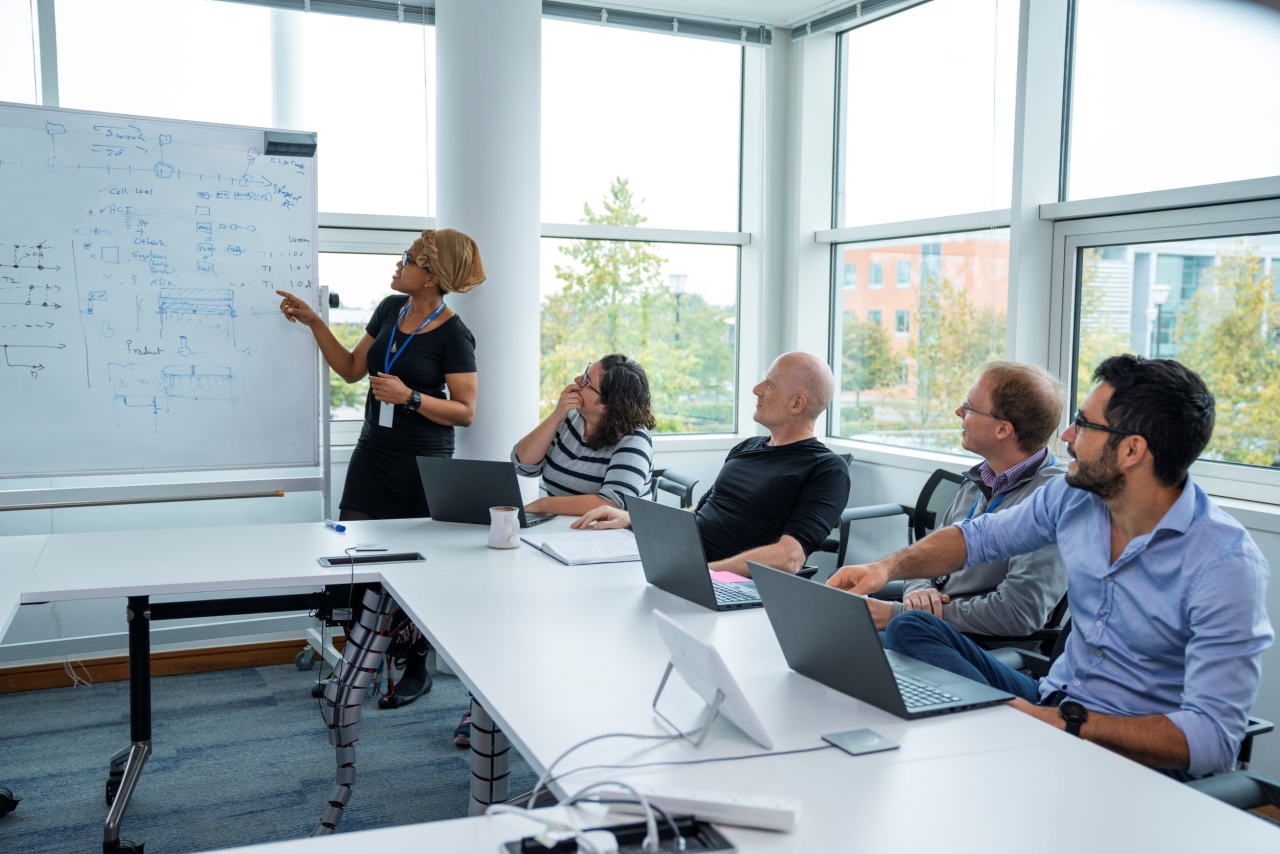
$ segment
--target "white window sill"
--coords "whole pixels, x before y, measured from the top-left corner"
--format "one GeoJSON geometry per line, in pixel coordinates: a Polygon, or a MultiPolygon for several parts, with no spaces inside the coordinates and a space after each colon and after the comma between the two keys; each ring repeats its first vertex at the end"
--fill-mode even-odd
{"type": "MultiPolygon", "coordinates": [[[[654,437],[655,451],[667,453],[697,451],[727,451],[745,439],[757,434],[706,434],[684,435],[660,435],[654,437]]],[[[331,422],[331,459],[333,463],[344,463],[348,461],[358,438],[362,421],[331,422]]]]}

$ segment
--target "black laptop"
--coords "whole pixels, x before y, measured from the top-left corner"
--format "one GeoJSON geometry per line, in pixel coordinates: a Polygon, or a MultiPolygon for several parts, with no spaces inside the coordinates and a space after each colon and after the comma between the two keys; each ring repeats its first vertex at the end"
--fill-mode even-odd
{"type": "Polygon", "coordinates": [[[443,522],[455,522],[490,525],[490,507],[513,506],[519,508],[520,528],[528,528],[554,518],[556,514],[526,513],[514,465],[509,462],[483,461],[433,457],[418,457],[417,462],[427,503],[433,520],[443,522]]]}
{"type": "Polygon", "coordinates": [[[790,669],[838,691],[903,718],[914,719],[990,706],[1013,699],[1012,695],[883,648],[867,604],[862,597],[759,564],[749,563],[758,591],[790,669]]]}
{"type": "Polygon", "coordinates": [[[754,585],[750,581],[727,583],[713,580],[710,575],[694,513],[641,498],[624,496],[646,579],[656,587],[710,609],[721,611],[760,607],[761,602],[754,585]]]}

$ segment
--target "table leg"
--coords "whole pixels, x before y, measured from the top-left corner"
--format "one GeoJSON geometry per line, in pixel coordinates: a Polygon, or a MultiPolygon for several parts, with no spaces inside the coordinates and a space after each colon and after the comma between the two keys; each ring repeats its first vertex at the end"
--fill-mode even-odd
{"type": "Polygon", "coordinates": [[[490,804],[506,802],[509,798],[510,746],[509,739],[478,701],[473,698],[471,702],[471,720],[470,733],[472,781],[469,815],[482,815],[490,804]]]}
{"type": "Polygon", "coordinates": [[[143,852],[143,843],[134,843],[120,839],[120,826],[143,768],[152,751],[150,692],[149,596],[129,597],[126,613],[129,639],[130,724],[131,745],[116,753],[111,760],[111,772],[108,782],[108,799],[112,804],[104,826],[103,845],[104,854],[119,851],[143,852]],[[112,794],[112,784],[118,779],[118,790],[112,794]]]}

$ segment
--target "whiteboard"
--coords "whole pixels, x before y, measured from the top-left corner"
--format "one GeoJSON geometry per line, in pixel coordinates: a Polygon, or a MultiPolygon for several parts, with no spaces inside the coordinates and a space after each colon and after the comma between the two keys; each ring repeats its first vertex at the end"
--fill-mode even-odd
{"type": "Polygon", "coordinates": [[[0,436],[0,477],[304,466],[320,466],[321,393],[318,354],[311,331],[282,317],[275,289],[293,291],[320,310],[318,272],[315,158],[267,156],[263,130],[0,103],[0,395],[4,413],[0,436]]]}

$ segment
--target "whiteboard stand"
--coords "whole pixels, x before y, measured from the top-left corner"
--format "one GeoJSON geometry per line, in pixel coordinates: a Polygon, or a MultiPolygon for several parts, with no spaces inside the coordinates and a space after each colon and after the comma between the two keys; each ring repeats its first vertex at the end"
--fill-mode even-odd
{"type": "MultiPolygon", "coordinates": [[[[329,517],[332,485],[330,452],[331,392],[328,374],[330,369],[317,347],[319,380],[323,405],[319,409],[321,417],[320,431],[321,439],[321,461],[323,482],[322,491],[322,507],[319,522],[329,517]]],[[[329,288],[321,284],[319,288],[321,314],[326,327],[329,325],[329,288]]]]}

